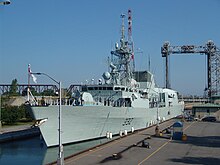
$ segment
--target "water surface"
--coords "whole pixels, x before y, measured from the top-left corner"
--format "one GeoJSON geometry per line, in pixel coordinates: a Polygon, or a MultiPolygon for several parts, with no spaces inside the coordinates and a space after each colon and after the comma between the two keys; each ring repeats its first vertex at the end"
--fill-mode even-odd
{"type": "MultiPolygon", "coordinates": [[[[57,160],[58,154],[58,147],[49,148],[47,149],[45,145],[40,138],[39,136],[33,138],[4,143],[0,144],[0,165],[10,165],[8,164],[24,165],[28,164],[29,165],[37,165],[46,164],[57,160]]],[[[73,144],[64,146],[64,153],[65,157],[69,156],[73,154],[87,149],[103,143],[107,141],[107,139],[98,139],[100,140],[95,140],[81,143],[73,144]]]]}

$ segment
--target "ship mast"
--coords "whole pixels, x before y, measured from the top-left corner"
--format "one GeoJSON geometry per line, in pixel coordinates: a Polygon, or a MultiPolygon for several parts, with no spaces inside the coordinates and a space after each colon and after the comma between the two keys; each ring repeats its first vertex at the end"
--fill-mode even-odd
{"type": "Polygon", "coordinates": [[[125,14],[121,14],[122,23],[121,28],[121,32],[120,47],[117,42],[115,45],[115,50],[113,51],[111,51],[111,61],[110,65],[111,71],[111,83],[113,84],[130,86],[131,85],[132,73],[131,65],[130,63],[133,55],[133,51],[131,47],[130,49],[129,43],[126,39],[125,41],[125,23],[124,25],[125,14]]]}
{"type": "Polygon", "coordinates": [[[121,46],[125,46],[123,45],[122,44],[124,44],[125,38],[125,25],[124,24],[125,14],[121,14],[122,21],[121,30],[121,38],[120,42],[121,42],[121,46]]]}
{"type": "Polygon", "coordinates": [[[133,74],[135,70],[135,66],[134,53],[134,44],[132,36],[132,13],[131,9],[128,9],[128,43],[132,52],[131,61],[132,61],[131,66],[131,67],[133,74]]]}

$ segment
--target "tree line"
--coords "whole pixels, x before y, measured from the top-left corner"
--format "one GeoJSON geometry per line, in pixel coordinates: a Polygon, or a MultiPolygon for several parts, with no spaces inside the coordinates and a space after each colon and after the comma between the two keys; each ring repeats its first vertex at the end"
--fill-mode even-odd
{"type": "MultiPolygon", "coordinates": [[[[20,106],[12,106],[7,103],[13,98],[19,96],[25,96],[27,93],[27,89],[21,93],[17,92],[18,90],[18,83],[17,79],[13,79],[11,83],[11,86],[8,92],[2,94],[1,97],[1,109],[0,113],[1,118],[0,118],[3,125],[11,125],[18,124],[18,122],[28,122],[32,121],[32,119],[30,115],[27,111],[25,104],[23,104],[20,106]]],[[[40,93],[37,93],[32,87],[30,90],[34,96],[54,96],[57,94],[52,90],[46,90],[40,93]]]]}
{"type": "Polygon", "coordinates": [[[32,119],[29,113],[28,113],[24,104],[20,105],[22,106],[7,106],[7,105],[2,107],[1,110],[1,119],[2,125],[11,125],[18,124],[18,122],[28,122],[32,121],[32,119]]]}

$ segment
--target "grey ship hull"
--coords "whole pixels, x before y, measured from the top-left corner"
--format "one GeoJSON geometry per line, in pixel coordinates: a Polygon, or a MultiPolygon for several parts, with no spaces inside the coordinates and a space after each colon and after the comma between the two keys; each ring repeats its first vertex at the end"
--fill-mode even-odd
{"type": "MultiPolygon", "coordinates": [[[[105,137],[107,132],[112,132],[113,135],[125,130],[131,131],[132,127],[136,130],[145,128],[157,123],[157,108],[143,108],[121,107],[99,106],[72,106],[62,105],[62,143],[65,144],[87,140],[97,138],[105,137]]],[[[37,106],[30,109],[33,116],[36,120],[48,118],[46,122],[39,126],[42,135],[47,147],[55,146],[58,145],[58,106],[53,105],[46,107],[41,107],[37,106]]],[[[168,107],[158,108],[158,115],[161,120],[167,120],[179,115],[182,113],[184,105],[182,104],[172,106],[168,107]]]]}

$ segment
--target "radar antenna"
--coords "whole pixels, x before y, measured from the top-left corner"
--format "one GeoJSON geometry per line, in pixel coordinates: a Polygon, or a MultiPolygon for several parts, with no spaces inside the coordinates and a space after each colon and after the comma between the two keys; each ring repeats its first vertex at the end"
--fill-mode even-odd
{"type": "Polygon", "coordinates": [[[133,71],[130,63],[132,58],[133,52],[133,51],[129,44],[129,41],[125,40],[125,23],[124,25],[125,14],[121,14],[122,22],[121,28],[121,32],[120,47],[116,42],[115,50],[111,51],[111,62],[110,66],[111,70],[111,82],[112,84],[125,85],[129,85],[131,84],[132,74],[133,71]]]}
{"type": "Polygon", "coordinates": [[[135,67],[134,52],[134,44],[132,36],[132,13],[131,9],[128,9],[128,45],[129,45],[132,52],[131,61],[132,59],[132,65],[131,63],[132,67],[131,65],[132,71],[133,72],[135,71],[135,67]]]}

